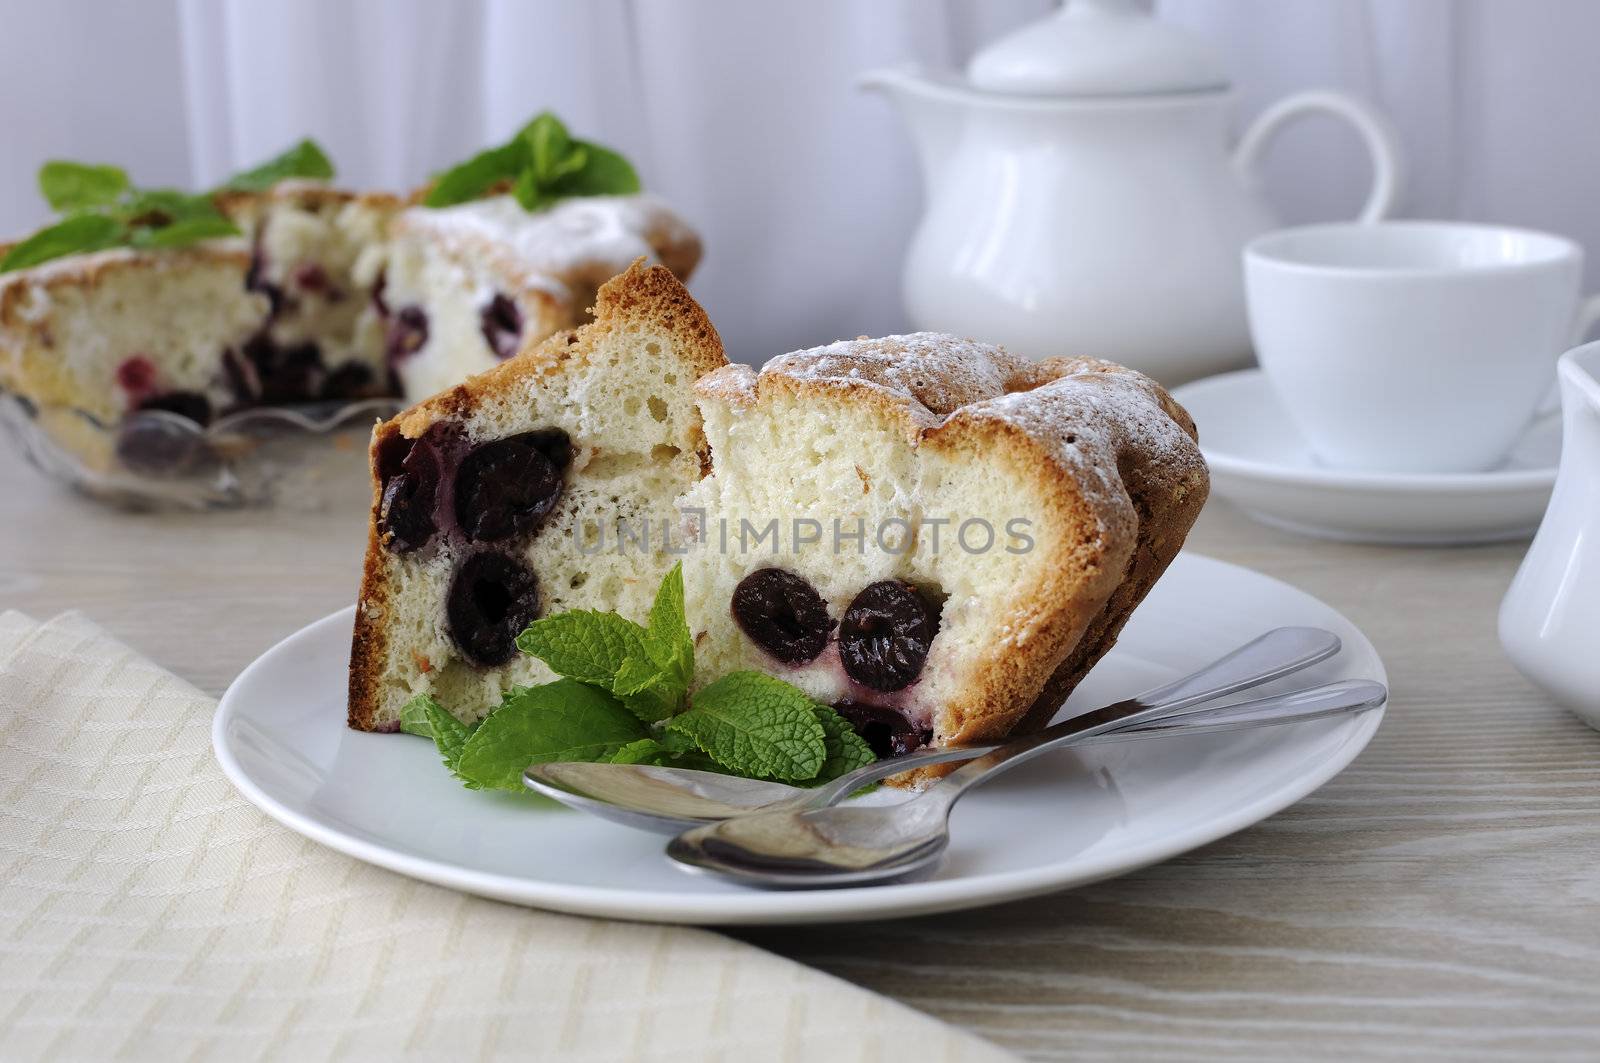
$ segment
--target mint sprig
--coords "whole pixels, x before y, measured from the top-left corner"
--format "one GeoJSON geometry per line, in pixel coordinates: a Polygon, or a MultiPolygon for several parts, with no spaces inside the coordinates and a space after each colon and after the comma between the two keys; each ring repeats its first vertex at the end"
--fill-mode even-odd
{"type": "Polygon", "coordinates": [[[722,677],[698,692],[691,708],[668,722],[667,729],[691,737],[696,745],[724,767],[737,774],[790,781],[809,780],[819,773],[826,759],[826,735],[815,714],[812,699],[791,685],[760,672],[742,671],[722,677]]]}
{"type": "Polygon", "coordinates": [[[516,638],[519,650],[545,662],[557,675],[610,689],[622,661],[645,654],[644,644],[648,634],[645,628],[616,614],[585,610],[573,610],[535,621],[516,638]]]}
{"type": "Polygon", "coordinates": [[[254,167],[235,175],[222,184],[221,189],[251,191],[263,191],[283,180],[293,178],[327,180],[334,176],[335,170],[328,156],[315,141],[306,138],[277,155],[254,167]]]}
{"type": "Polygon", "coordinates": [[[115,202],[130,186],[128,175],[121,168],[111,165],[98,165],[56,160],[47,162],[41,167],[38,177],[39,188],[53,210],[64,213],[84,208],[108,205],[115,202]]]}
{"type": "Polygon", "coordinates": [[[605,691],[570,679],[563,679],[527,690],[490,714],[466,740],[454,769],[471,787],[523,791],[521,774],[530,764],[557,761],[592,761],[605,759],[630,744],[649,737],[643,724],[605,691]]]}
{"type": "Polygon", "coordinates": [[[430,695],[422,694],[413,698],[401,710],[401,729],[406,732],[432,738],[446,767],[470,788],[480,788],[473,780],[461,775],[458,767],[461,756],[469,739],[478,726],[464,724],[442,707],[430,695]]]}
{"type": "Polygon", "coordinates": [[[687,698],[694,676],[694,643],[686,618],[681,564],[665,576],[644,625],[610,613],[576,609],[533,622],[516,640],[520,650],[538,658],[562,678],[535,688],[514,688],[475,730],[466,728],[424,695],[402,709],[401,730],[434,737],[448,767],[473,788],[521,790],[521,772],[530,764],[563,760],[668,765],[811,785],[837,778],[876,759],[869,746],[834,709],[817,703],[797,687],[762,672],[742,671],[723,676],[687,698]]]}
{"type": "Polygon", "coordinates": [[[51,207],[65,217],[13,246],[0,261],[0,273],[34,266],[61,257],[118,247],[167,248],[186,246],[202,240],[238,234],[238,228],[216,207],[215,192],[226,190],[260,190],[289,177],[328,178],[335,172],[326,155],[313,141],[304,140],[279,155],[228,180],[211,193],[192,194],[167,188],[143,189],[133,186],[126,172],[117,166],[53,160],[42,165],[38,177],[40,191],[51,207]]]}
{"type": "Polygon", "coordinates": [[[529,212],[539,211],[564,198],[594,195],[618,195],[639,192],[641,185],[636,171],[624,156],[601,145],[571,137],[565,125],[551,112],[543,112],[530,121],[507,143],[482,151],[465,161],[436,175],[423,201],[425,207],[445,207],[475,200],[508,187],[521,206],[529,212]]]}
{"type": "Polygon", "coordinates": [[[516,639],[519,649],[545,662],[557,675],[600,687],[613,694],[644,723],[655,723],[675,715],[681,708],[693,674],[693,647],[685,616],[681,563],[668,573],[658,591],[646,627],[612,613],[576,610],[535,621],[516,639]]]}
{"type": "Polygon", "coordinates": [[[810,782],[814,785],[833,780],[874,762],[877,758],[870,746],[850,725],[846,720],[830,707],[815,705],[814,709],[817,721],[824,731],[825,758],[821,768],[810,782]]]}

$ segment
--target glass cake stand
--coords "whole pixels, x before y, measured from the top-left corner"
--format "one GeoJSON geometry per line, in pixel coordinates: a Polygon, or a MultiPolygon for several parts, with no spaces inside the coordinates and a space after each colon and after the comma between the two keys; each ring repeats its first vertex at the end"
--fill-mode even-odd
{"type": "Polygon", "coordinates": [[[268,505],[319,508],[332,499],[367,491],[367,448],[372,424],[401,410],[404,403],[392,398],[252,408],[226,415],[204,427],[180,414],[159,410],[137,411],[109,425],[80,410],[57,408],[42,410],[23,396],[0,390],[0,421],[30,462],[51,477],[101,502],[129,509],[224,509],[268,505]]]}

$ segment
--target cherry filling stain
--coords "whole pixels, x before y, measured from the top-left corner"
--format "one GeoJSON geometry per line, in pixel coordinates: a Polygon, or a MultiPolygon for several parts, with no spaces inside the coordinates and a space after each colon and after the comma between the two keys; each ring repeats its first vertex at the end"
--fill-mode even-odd
{"type": "Polygon", "coordinates": [[[555,507],[563,487],[563,471],[572,459],[568,434],[555,428],[519,434],[485,443],[473,448],[462,461],[455,482],[455,513],[459,526],[468,539],[475,541],[496,541],[536,532],[555,507]]]}
{"type": "Polygon", "coordinates": [[[280,315],[285,305],[285,294],[282,287],[266,279],[265,274],[265,256],[260,244],[260,235],[258,235],[244,279],[245,290],[265,295],[269,305],[269,321],[280,315]]]}
{"type": "Polygon", "coordinates": [[[378,517],[379,540],[393,553],[405,553],[425,547],[437,534],[457,532],[450,501],[465,445],[460,425],[445,420],[432,425],[415,441],[396,433],[379,443],[375,461],[381,487],[378,517]]]}
{"type": "Polygon", "coordinates": [[[138,407],[140,411],[160,410],[183,416],[203,427],[212,421],[212,409],[210,401],[204,394],[191,391],[170,391],[149,396],[139,402],[138,407]]]}
{"type": "Polygon", "coordinates": [[[512,659],[516,652],[515,639],[539,613],[540,597],[537,579],[523,563],[505,554],[490,550],[472,554],[457,569],[452,579],[447,598],[447,620],[451,637],[463,654],[473,663],[485,667],[502,665],[512,659]]]}
{"type": "Polygon", "coordinates": [[[213,411],[209,399],[199,392],[175,390],[147,395],[137,403],[134,415],[123,421],[117,431],[115,450],[118,460],[124,467],[145,475],[162,477],[179,476],[191,472],[212,456],[212,451],[201,431],[212,421],[213,411]],[[162,412],[182,419],[140,416],[152,412],[162,412]]]}
{"type": "Polygon", "coordinates": [[[377,461],[382,488],[378,516],[379,540],[393,553],[404,553],[419,549],[432,540],[438,529],[439,496],[447,459],[440,434],[431,430],[413,442],[396,433],[380,444],[377,461]]]}
{"type": "Polygon", "coordinates": [[[731,603],[732,616],[743,632],[767,653],[785,664],[802,665],[816,658],[826,646],[834,621],[829,617],[826,602],[810,583],[796,574],[780,568],[771,567],[757,570],[743,578],[733,592],[731,603]]]}
{"type": "Polygon", "coordinates": [[[429,331],[429,320],[427,314],[418,306],[412,305],[401,308],[390,320],[386,334],[386,358],[392,368],[412,356],[427,342],[429,331]]]}
{"type": "Polygon", "coordinates": [[[369,366],[356,362],[349,362],[328,373],[322,382],[319,397],[325,400],[348,400],[371,396],[375,390],[374,376],[369,366]]]}
{"type": "Polygon", "coordinates": [[[883,580],[867,586],[852,601],[841,622],[839,632],[840,660],[848,677],[870,689],[885,692],[901,690],[917,679],[926,663],[930,646],[938,628],[938,614],[917,588],[901,580],[883,580]]]}
{"type": "Polygon", "coordinates": [[[833,708],[867,744],[879,759],[898,757],[912,752],[931,741],[931,731],[916,728],[897,710],[847,700],[835,704],[833,708]]]}
{"type": "Polygon", "coordinates": [[[254,370],[255,384],[259,389],[253,401],[236,392],[241,402],[255,401],[267,404],[280,404],[309,401],[318,396],[324,374],[324,364],[319,346],[313,342],[280,345],[263,329],[243,345],[243,354],[254,370]]]}
{"type": "Polygon", "coordinates": [[[115,369],[115,378],[118,385],[125,393],[130,401],[136,404],[141,399],[153,392],[155,388],[157,372],[155,365],[146,355],[134,354],[123,360],[115,369]]]}
{"type": "Polygon", "coordinates": [[[328,294],[332,292],[332,284],[325,269],[320,263],[308,262],[297,265],[292,274],[292,281],[299,290],[314,294],[328,294]]]}
{"type": "Polygon", "coordinates": [[[499,359],[506,360],[515,355],[519,349],[523,324],[523,317],[516,303],[504,294],[498,293],[480,312],[481,331],[489,347],[499,359]]]}
{"type": "Polygon", "coordinates": [[[381,318],[387,320],[391,315],[391,311],[385,297],[387,286],[386,268],[380,268],[374,283],[370,296],[371,304],[381,318]]]}

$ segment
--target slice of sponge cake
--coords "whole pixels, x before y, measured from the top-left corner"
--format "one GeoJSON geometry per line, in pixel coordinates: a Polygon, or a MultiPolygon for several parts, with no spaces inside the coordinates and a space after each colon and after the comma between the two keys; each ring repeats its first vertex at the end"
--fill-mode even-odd
{"type": "Polygon", "coordinates": [[[659,532],[651,545],[629,550],[606,549],[618,525],[659,528],[677,522],[676,499],[700,478],[705,445],[692,395],[696,380],[726,364],[717,331],[670,270],[637,264],[599,288],[592,323],[564,333],[377,426],[372,443],[373,495],[371,526],[350,666],[349,722],[362,730],[395,730],[404,702],[425,691],[465,719],[487,712],[509,686],[549,680],[544,664],[515,650],[513,639],[535,617],[575,608],[613,610],[642,621],[662,577],[675,561],[659,532]]]}
{"type": "Polygon", "coordinates": [[[686,595],[697,642],[697,680],[751,667],[775,674],[841,711],[883,756],[929,744],[954,745],[999,737],[1024,723],[1043,724],[1113,643],[1127,618],[1177,553],[1207,496],[1208,479],[1190,418],[1155,382],[1131,369],[1087,358],[1026,362],[996,347],[939,333],[841,342],[776,358],[761,371],[730,365],[696,385],[712,459],[711,474],[692,490],[686,504],[705,513],[716,548],[696,552],[685,567],[686,595]]]}

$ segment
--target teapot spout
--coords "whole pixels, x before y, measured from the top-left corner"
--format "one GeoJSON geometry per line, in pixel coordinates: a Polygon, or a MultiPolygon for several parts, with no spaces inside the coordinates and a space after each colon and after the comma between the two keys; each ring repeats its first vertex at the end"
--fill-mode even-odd
{"type": "Polygon", "coordinates": [[[954,155],[966,108],[962,90],[929,78],[912,66],[877,70],[863,74],[857,83],[861,88],[882,93],[891,99],[909,127],[930,197],[934,194],[954,155]]]}

